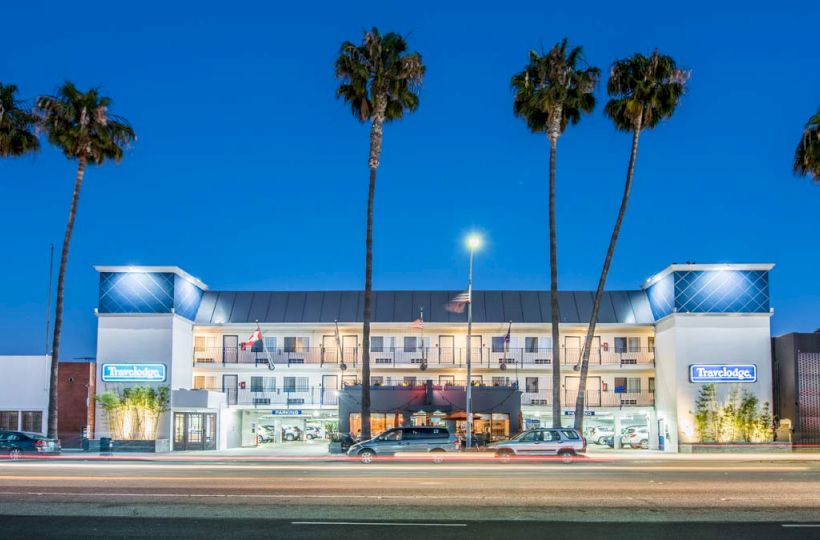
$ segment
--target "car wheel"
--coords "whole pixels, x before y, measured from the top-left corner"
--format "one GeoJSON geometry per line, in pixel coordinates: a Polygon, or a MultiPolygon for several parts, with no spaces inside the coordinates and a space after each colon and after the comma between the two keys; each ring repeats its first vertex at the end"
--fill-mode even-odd
{"type": "Polygon", "coordinates": [[[648,440],[642,440],[640,444],[640,448],[643,449],[648,449],[649,447],[648,440]]]}
{"type": "Polygon", "coordinates": [[[285,440],[288,441],[294,441],[295,437],[291,434],[287,434],[285,437],[285,440]]]}
{"type": "Polygon", "coordinates": [[[359,454],[360,459],[362,463],[366,464],[370,464],[373,460],[375,458],[375,454],[372,450],[368,449],[363,449],[359,454]]]}
{"type": "Polygon", "coordinates": [[[433,463],[438,464],[442,463],[444,460],[444,455],[445,451],[441,449],[435,449],[431,450],[431,454],[433,454],[433,460],[432,458],[433,463]]]}
{"type": "Polygon", "coordinates": [[[562,463],[569,464],[573,462],[575,455],[573,451],[567,450],[558,451],[558,455],[561,459],[562,463]]]}
{"type": "Polygon", "coordinates": [[[496,457],[503,463],[509,463],[513,455],[514,455],[512,451],[508,449],[502,449],[496,452],[496,457]]]}
{"type": "Polygon", "coordinates": [[[20,460],[22,456],[22,451],[18,448],[14,448],[9,451],[9,459],[12,460],[20,460]]]}

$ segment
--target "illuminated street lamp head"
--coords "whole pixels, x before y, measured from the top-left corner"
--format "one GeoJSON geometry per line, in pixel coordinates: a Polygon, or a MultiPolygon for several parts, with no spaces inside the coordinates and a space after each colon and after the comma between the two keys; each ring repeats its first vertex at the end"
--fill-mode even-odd
{"type": "Polygon", "coordinates": [[[477,235],[473,234],[468,237],[467,242],[469,247],[474,250],[481,246],[481,238],[477,235]]]}

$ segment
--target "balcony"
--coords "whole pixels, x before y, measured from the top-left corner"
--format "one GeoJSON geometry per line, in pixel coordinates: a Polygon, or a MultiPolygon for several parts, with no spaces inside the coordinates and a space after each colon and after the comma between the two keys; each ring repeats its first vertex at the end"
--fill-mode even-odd
{"type": "MultiPolygon", "coordinates": [[[[622,392],[605,391],[597,390],[586,390],[585,395],[585,407],[616,407],[620,408],[627,407],[644,406],[649,407],[655,405],[655,391],[622,392]]],[[[523,391],[521,405],[540,406],[551,406],[553,397],[550,389],[532,393],[523,391]]],[[[578,394],[578,390],[563,390],[562,403],[564,407],[574,408],[578,394]]]]}
{"type": "Polygon", "coordinates": [[[225,393],[228,406],[234,405],[251,406],[258,408],[297,408],[307,406],[338,406],[338,391],[334,389],[326,389],[318,387],[298,387],[274,388],[261,390],[240,388],[207,388],[207,390],[225,393]]]}
{"type": "MultiPolygon", "coordinates": [[[[307,347],[296,350],[279,349],[268,351],[253,351],[249,349],[216,347],[195,348],[193,361],[196,366],[218,365],[295,366],[342,366],[355,369],[361,365],[362,350],[358,347],[351,347],[340,350],[334,347],[307,347]]],[[[467,359],[467,348],[448,347],[435,347],[425,348],[382,348],[369,353],[372,369],[417,367],[436,368],[465,368],[467,359]]],[[[510,348],[505,351],[493,350],[489,347],[475,347],[470,350],[472,367],[476,369],[522,369],[549,368],[553,361],[552,348],[510,348]]],[[[619,368],[633,366],[653,366],[655,358],[654,348],[633,348],[622,350],[601,348],[590,351],[590,367],[619,368]]],[[[561,349],[561,366],[575,366],[581,359],[581,349],[561,349]]]]}

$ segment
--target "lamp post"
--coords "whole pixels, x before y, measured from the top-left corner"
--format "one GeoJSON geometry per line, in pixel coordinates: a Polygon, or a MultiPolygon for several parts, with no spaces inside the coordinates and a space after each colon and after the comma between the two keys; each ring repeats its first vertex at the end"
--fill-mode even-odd
{"type": "Polygon", "coordinates": [[[473,259],[475,250],[480,246],[481,240],[477,235],[471,235],[468,239],[468,244],[470,251],[468,279],[467,322],[467,344],[466,357],[467,371],[466,394],[466,448],[471,449],[473,420],[472,415],[472,368],[471,363],[472,341],[472,283],[473,259]]]}

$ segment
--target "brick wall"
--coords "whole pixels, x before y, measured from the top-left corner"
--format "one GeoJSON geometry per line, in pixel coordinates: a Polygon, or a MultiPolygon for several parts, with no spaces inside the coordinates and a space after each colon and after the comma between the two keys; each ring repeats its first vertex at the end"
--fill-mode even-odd
{"type": "Polygon", "coordinates": [[[82,437],[84,428],[88,427],[93,438],[95,382],[96,384],[96,364],[88,362],[61,362],[59,367],[58,394],[59,435],[64,448],[78,448],[82,446],[82,437]]]}

